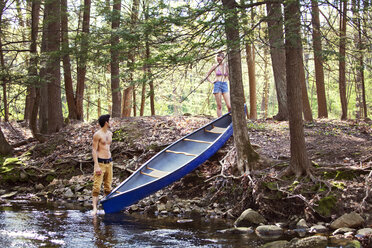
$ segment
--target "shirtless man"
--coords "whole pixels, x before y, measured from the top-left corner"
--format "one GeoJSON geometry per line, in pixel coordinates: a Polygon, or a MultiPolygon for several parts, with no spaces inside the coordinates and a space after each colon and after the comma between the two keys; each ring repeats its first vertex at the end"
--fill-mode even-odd
{"type": "Polygon", "coordinates": [[[104,184],[104,191],[105,195],[109,194],[112,190],[111,186],[113,173],[112,172],[112,166],[113,166],[110,149],[110,146],[112,142],[112,133],[113,132],[109,131],[110,125],[109,123],[110,115],[101,115],[98,120],[101,127],[93,136],[92,152],[94,163],[94,182],[93,186],[92,195],[93,208],[92,215],[96,215],[97,213],[98,197],[101,189],[102,181],[104,184]]]}

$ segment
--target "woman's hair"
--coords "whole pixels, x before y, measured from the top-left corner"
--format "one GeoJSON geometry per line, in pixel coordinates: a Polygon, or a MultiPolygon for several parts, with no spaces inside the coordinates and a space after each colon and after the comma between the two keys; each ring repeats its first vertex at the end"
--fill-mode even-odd
{"type": "Polygon", "coordinates": [[[221,51],[220,51],[217,53],[217,57],[221,57],[224,58],[225,57],[223,52],[221,51]]]}
{"type": "Polygon", "coordinates": [[[98,120],[99,123],[102,128],[104,126],[106,122],[109,122],[110,116],[111,115],[107,114],[105,115],[101,115],[98,120]]]}

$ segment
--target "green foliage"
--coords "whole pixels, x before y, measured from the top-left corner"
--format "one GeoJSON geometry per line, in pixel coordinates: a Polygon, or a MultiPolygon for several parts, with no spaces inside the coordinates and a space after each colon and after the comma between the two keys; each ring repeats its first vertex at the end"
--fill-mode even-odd
{"type": "Polygon", "coordinates": [[[341,182],[339,182],[333,181],[332,184],[332,186],[338,189],[342,190],[346,188],[346,187],[345,183],[341,182]]]}

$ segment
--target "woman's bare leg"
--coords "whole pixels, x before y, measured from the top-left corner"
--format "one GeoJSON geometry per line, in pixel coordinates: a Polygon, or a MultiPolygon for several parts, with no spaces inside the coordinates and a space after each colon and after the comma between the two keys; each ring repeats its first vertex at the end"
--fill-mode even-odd
{"type": "Polygon", "coordinates": [[[228,111],[229,112],[231,111],[230,96],[228,91],[227,93],[223,93],[223,97],[225,101],[228,111]]]}
{"type": "Polygon", "coordinates": [[[216,100],[217,106],[217,115],[219,118],[222,114],[222,100],[221,93],[215,93],[214,95],[216,100]]]}

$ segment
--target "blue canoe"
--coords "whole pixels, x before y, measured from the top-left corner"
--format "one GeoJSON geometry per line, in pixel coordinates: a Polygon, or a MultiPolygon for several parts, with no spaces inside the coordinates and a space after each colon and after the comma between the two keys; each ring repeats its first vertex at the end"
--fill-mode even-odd
{"type": "Polygon", "coordinates": [[[180,179],[195,169],[201,164],[207,160],[221,148],[233,133],[231,113],[228,113],[213,121],[199,129],[168,146],[153,157],[144,164],[103,199],[101,201],[105,213],[111,213],[118,212],[157,191],[180,179]]]}

